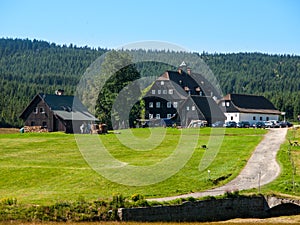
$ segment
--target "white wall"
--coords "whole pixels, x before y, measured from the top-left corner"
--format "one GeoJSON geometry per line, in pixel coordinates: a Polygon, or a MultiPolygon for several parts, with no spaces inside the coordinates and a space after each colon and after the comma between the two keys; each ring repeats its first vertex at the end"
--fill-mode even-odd
{"type": "Polygon", "coordinates": [[[277,120],[279,119],[279,115],[267,114],[248,113],[225,113],[226,118],[225,122],[229,121],[233,121],[237,122],[242,121],[249,121],[251,125],[259,121],[273,120],[277,120]]]}

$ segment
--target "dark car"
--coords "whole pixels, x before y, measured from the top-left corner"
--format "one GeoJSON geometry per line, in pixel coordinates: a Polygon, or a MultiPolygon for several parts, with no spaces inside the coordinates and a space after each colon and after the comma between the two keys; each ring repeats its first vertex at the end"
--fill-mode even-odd
{"type": "Polygon", "coordinates": [[[237,123],[234,121],[227,121],[224,125],[224,127],[235,127],[233,128],[237,127],[237,123]]]}
{"type": "Polygon", "coordinates": [[[254,124],[253,125],[254,128],[264,128],[262,129],[266,128],[266,124],[264,122],[260,121],[258,122],[257,122],[254,124]]]}
{"type": "Polygon", "coordinates": [[[293,124],[287,121],[282,121],[280,122],[279,123],[279,127],[281,128],[288,127],[292,127],[293,125],[293,124]]]}
{"type": "Polygon", "coordinates": [[[250,126],[250,125],[249,121],[241,121],[237,123],[237,127],[242,128],[249,128],[250,126]]]}

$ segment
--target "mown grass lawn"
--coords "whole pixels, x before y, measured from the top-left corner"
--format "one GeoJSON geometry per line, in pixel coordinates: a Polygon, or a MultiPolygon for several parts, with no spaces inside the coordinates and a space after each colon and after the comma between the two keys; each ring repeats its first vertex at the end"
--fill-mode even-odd
{"type": "MultiPolygon", "coordinates": [[[[64,200],[75,200],[82,197],[87,200],[104,199],[110,198],[115,193],[121,193],[125,196],[130,196],[136,193],[142,194],[147,198],[154,197],[169,196],[204,190],[227,182],[235,177],[246,163],[252,152],[267,131],[255,129],[226,129],[221,148],[211,164],[205,170],[199,171],[199,164],[206,151],[210,151],[214,145],[213,139],[209,142],[211,135],[222,135],[221,129],[213,131],[209,128],[203,128],[200,132],[197,145],[190,159],[180,171],[168,179],[155,184],[144,186],[137,186],[123,185],[110,181],[93,170],[83,158],[76,143],[74,135],[59,133],[15,134],[0,134],[0,199],[7,198],[16,198],[21,203],[48,204],[64,200]],[[228,178],[216,184],[211,182],[221,177],[228,178]],[[201,145],[207,145],[208,149],[203,149],[201,145]],[[209,181],[207,169],[211,171],[209,181]]],[[[171,154],[181,137],[181,130],[173,129],[164,129],[165,134],[161,143],[151,150],[139,151],[134,151],[120,142],[119,137],[127,138],[128,143],[132,142],[127,132],[134,132],[133,140],[150,138],[152,130],[148,129],[136,129],[132,130],[124,130],[119,134],[100,135],[99,137],[110,153],[117,159],[132,165],[139,166],[152,165],[162,160],[171,154]]],[[[185,135],[198,135],[198,131],[194,129],[185,130],[185,135]]],[[[138,147],[142,147],[142,143],[131,143],[138,147]]],[[[160,128],[154,128],[161,132],[160,128]]]]}
{"type": "Polygon", "coordinates": [[[277,155],[277,160],[281,167],[281,172],[278,178],[269,184],[265,185],[262,189],[262,193],[268,194],[272,193],[281,195],[284,194],[292,196],[300,196],[300,146],[291,146],[288,140],[290,139],[292,142],[297,141],[300,143],[300,129],[289,129],[287,135],[287,140],[281,146],[279,151],[277,155]]]}

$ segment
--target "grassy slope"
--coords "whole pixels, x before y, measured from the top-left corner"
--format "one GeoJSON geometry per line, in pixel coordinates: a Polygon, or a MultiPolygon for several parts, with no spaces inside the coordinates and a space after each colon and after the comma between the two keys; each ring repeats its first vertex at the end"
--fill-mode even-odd
{"type": "MultiPolygon", "coordinates": [[[[277,156],[277,159],[280,164],[281,168],[281,173],[277,179],[271,183],[267,185],[262,188],[262,192],[266,194],[274,193],[276,194],[287,195],[300,196],[300,146],[291,146],[287,140],[282,144],[277,156]],[[292,161],[294,162],[295,171],[293,170],[292,161]],[[293,171],[296,172],[293,177],[293,171]],[[294,179],[294,184],[292,183],[294,179]]],[[[300,142],[300,129],[290,129],[287,135],[287,139],[300,142]]]]}
{"type": "MultiPolygon", "coordinates": [[[[0,141],[0,199],[5,198],[16,197],[20,202],[46,204],[55,202],[59,200],[74,200],[82,196],[86,199],[108,198],[114,193],[121,193],[125,196],[129,196],[135,193],[139,193],[149,197],[167,196],[205,190],[215,185],[207,179],[207,170],[199,172],[198,166],[205,150],[199,146],[207,143],[211,131],[208,127],[201,130],[198,146],[193,155],[183,169],[165,181],[152,185],[141,187],[126,186],[111,182],[92,170],[84,160],[77,146],[73,135],[59,133],[37,134],[0,134],[0,141]]],[[[245,164],[251,153],[266,131],[250,129],[227,129],[221,149],[213,163],[208,167],[211,171],[211,178],[215,179],[230,174],[229,180],[234,178],[245,164]]],[[[125,130],[120,134],[112,134],[99,136],[116,158],[134,165],[150,165],[168,156],[180,136],[180,131],[175,129],[168,129],[165,139],[158,147],[151,151],[133,151],[127,148],[118,141],[117,135],[127,135],[125,130]]],[[[146,139],[149,135],[149,129],[134,129],[135,136],[146,139]]],[[[189,135],[195,135],[195,130],[191,129],[189,135]]]]}

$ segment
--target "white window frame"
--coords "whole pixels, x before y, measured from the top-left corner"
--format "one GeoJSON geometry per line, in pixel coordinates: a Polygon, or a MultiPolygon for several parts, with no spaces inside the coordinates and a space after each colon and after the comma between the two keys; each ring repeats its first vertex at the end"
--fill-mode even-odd
{"type": "Polygon", "coordinates": [[[172,107],[172,103],[171,102],[167,102],[167,108],[171,108],[172,107]]]}
{"type": "Polygon", "coordinates": [[[160,81],[162,82],[159,84],[164,85],[164,81],[160,81]]]}
{"type": "Polygon", "coordinates": [[[163,94],[167,94],[167,90],[163,90],[163,94]]]}
{"type": "Polygon", "coordinates": [[[38,107],[34,107],[33,113],[36,114],[38,114],[38,107]]]}
{"type": "Polygon", "coordinates": [[[171,114],[167,114],[167,118],[171,118],[171,114]]]}
{"type": "Polygon", "coordinates": [[[149,102],[149,108],[153,108],[153,102],[149,102]]]}
{"type": "Polygon", "coordinates": [[[173,102],[173,107],[176,108],[178,107],[178,102],[173,102]]]}
{"type": "Polygon", "coordinates": [[[159,90],[161,89],[157,90],[157,94],[161,94],[161,90],[159,90]]]}
{"type": "Polygon", "coordinates": [[[160,114],[156,114],[156,119],[160,119],[160,114]]]}
{"type": "Polygon", "coordinates": [[[169,89],[168,92],[169,94],[173,94],[173,89],[169,89]]]}
{"type": "Polygon", "coordinates": [[[153,114],[149,114],[149,119],[153,119],[153,114]]]}
{"type": "Polygon", "coordinates": [[[188,107],[187,105],[186,110],[189,111],[190,109],[189,105],[188,107]]]}
{"type": "Polygon", "coordinates": [[[156,91],[155,90],[155,89],[151,89],[153,90],[151,92],[154,96],[156,91]]]}
{"type": "Polygon", "coordinates": [[[192,111],[196,111],[194,110],[196,109],[194,105],[192,107],[192,111]]]}
{"type": "Polygon", "coordinates": [[[156,108],[160,108],[161,105],[160,102],[156,102],[156,108]]]}

